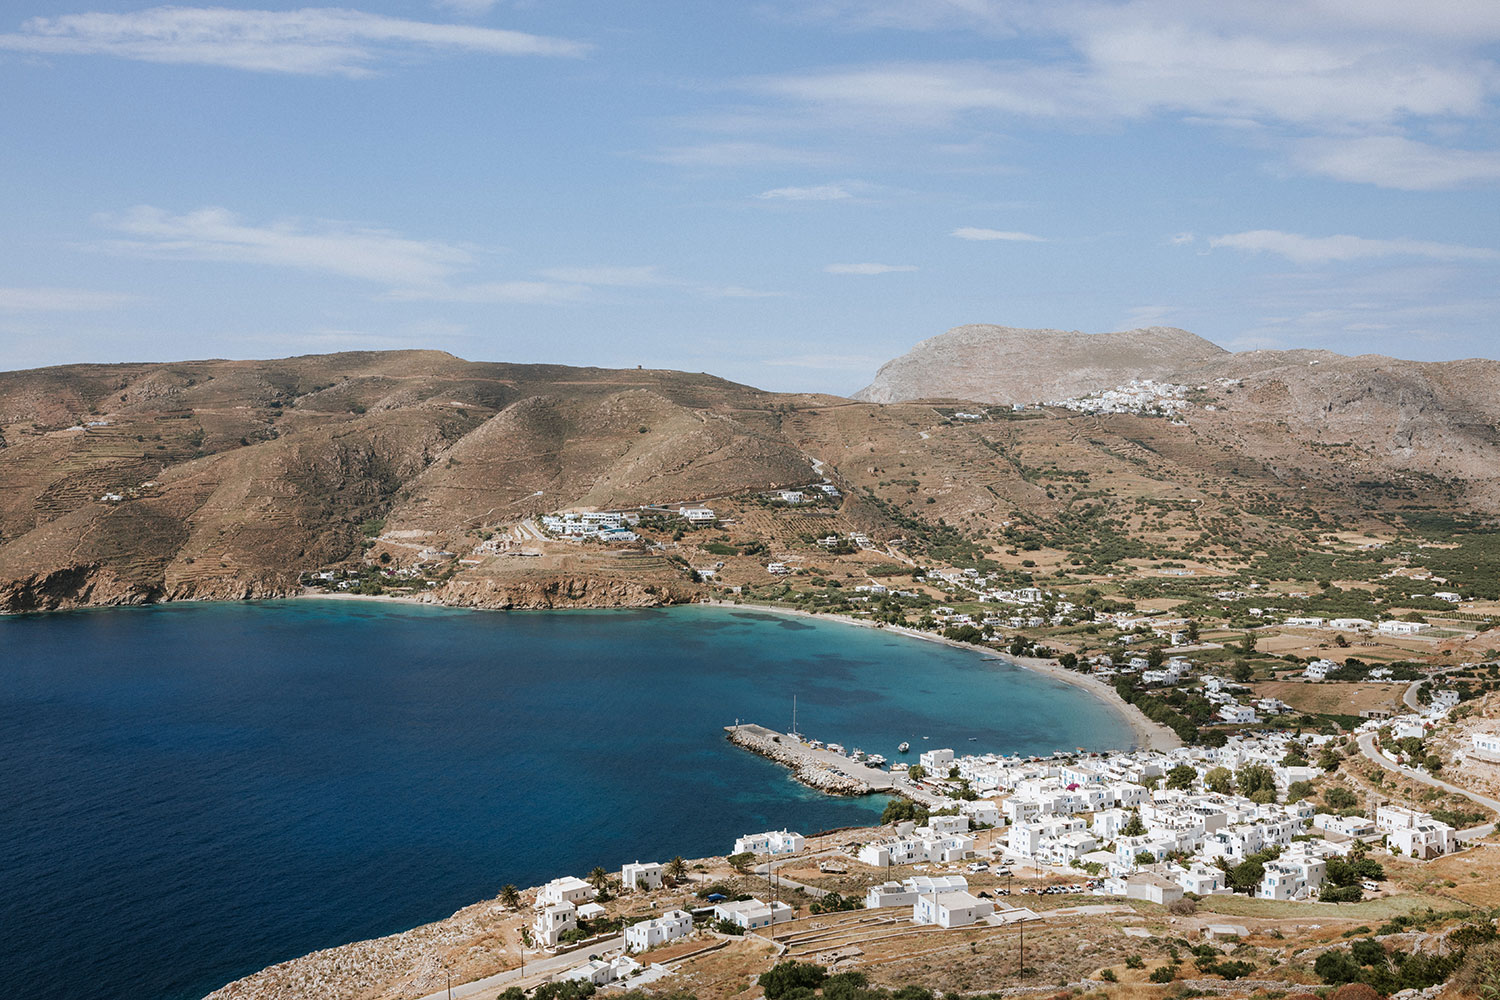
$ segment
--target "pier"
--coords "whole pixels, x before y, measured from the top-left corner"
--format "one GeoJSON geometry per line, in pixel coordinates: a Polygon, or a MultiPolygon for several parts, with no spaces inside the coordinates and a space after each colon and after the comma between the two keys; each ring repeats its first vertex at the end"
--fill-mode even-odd
{"type": "Polygon", "coordinates": [[[799,781],[820,790],[837,794],[858,795],[897,791],[897,780],[893,774],[858,762],[831,751],[814,749],[798,738],[752,723],[725,726],[729,739],[738,745],[790,767],[799,781]]]}

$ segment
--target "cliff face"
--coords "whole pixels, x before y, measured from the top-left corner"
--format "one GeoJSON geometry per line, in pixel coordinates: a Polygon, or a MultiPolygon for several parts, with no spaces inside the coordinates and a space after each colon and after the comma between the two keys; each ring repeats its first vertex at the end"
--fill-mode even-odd
{"type": "Polygon", "coordinates": [[[573,576],[560,576],[548,579],[463,579],[452,581],[430,592],[426,599],[451,606],[500,610],[536,610],[582,608],[650,608],[690,602],[698,595],[695,588],[669,583],[573,576]]]}

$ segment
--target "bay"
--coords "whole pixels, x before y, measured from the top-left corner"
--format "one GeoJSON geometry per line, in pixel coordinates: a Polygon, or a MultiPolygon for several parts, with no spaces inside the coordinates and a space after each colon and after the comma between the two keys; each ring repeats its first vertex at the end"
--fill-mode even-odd
{"type": "Polygon", "coordinates": [[[884,800],[827,798],[792,782],[783,768],[727,744],[722,728],[738,719],[787,729],[795,693],[803,733],[896,758],[896,746],[1018,753],[1128,746],[1130,730],[1113,710],[1072,687],[974,652],[838,623],[743,609],[691,607],[641,611],[501,613],[358,601],[301,600],[101,610],[0,620],[0,997],[192,999],[255,970],[314,950],[417,926],[499,891],[623,862],[724,854],[737,834],[787,826],[805,833],[874,821],[884,800]]]}

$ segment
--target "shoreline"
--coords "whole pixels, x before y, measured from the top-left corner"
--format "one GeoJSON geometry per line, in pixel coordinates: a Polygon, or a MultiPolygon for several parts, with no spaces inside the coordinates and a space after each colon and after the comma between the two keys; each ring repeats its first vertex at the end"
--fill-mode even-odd
{"type": "Polygon", "coordinates": [[[748,603],[737,604],[718,600],[706,600],[698,603],[708,606],[748,609],[832,621],[885,631],[915,639],[933,642],[968,651],[987,659],[999,660],[1081,689],[1093,695],[1118,715],[1132,731],[1139,749],[1166,750],[1182,746],[1182,742],[1172,730],[1146,717],[1140,709],[1124,701],[1113,687],[1094,677],[1064,668],[1054,659],[1012,656],[990,649],[905,627],[881,624],[842,615],[810,612],[799,609],[748,603]]]}

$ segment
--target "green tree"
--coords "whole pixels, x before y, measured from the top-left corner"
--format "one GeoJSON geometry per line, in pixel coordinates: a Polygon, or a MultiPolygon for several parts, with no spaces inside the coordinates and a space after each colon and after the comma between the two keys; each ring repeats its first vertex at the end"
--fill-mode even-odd
{"type": "Polygon", "coordinates": [[[520,893],[514,884],[507,884],[500,889],[499,899],[506,908],[514,910],[519,908],[521,901],[520,893]]]}
{"type": "Polygon", "coordinates": [[[1241,660],[1235,662],[1231,669],[1231,676],[1233,680],[1239,683],[1245,683],[1250,681],[1254,675],[1254,668],[1246,661],[1241,660]]]}
{"type": "Polygon", "coordinates": [[[881,825],[888,825],[901,822],[909,821],[919,825],[925,825],[929,817],[929,811],[926,806],[904,797],[897,797],[889,800],[884,807],[881,817],[881,825]]]}
{"type": "Polygon", "coordinates": [[[755,857],[754,853],[747,851],[729,855],[726,860],[734,868],[738,871],[744,872],[748,870],[755,857]]]}
{"type": "Polygon", "coordinates": [[[758,983],[762,989],[767,1000],[777,1000],[802,990],[816,990],[828,979],[826,967],[810,963],[803,963],[789,960],[780,962],[769,970],[759,976],[758,983]]]}
{"type": "Polygon", "coordinates": [[[1221,794],[1230,794],[1233,789],[1233,774],[1226,768],[1220,766],[1210,769],[1204,776],[1204,785],[1211,791],[1221,794]]]}
{"type": "Polygon", "coordinates": [[[1257,638],[1253,633],[1247,632],[1243,634],[1240,645],[1241,650],[1247,655],[1254,653],[1256,648],[1257,638]]]}
{"type": "Polygon", "coordinates": [[[1198,776],[1196,768],[1186,764],[1181,764],[1171,768],[1166,777],[1166,788],[1171,789],[1184,790],[1191,789],[1198,776]]]}
{"type": "Polygon", "coordinates": [[[1201,633],[1199,623],[1195,620],[1188,620],[1186,627],[1186,637],[1190,643],[1198,643],[1201,633]]]}
{"type": "Polygon", "coordinates": [[[687,865],[684,859],[679,855],[672,858],[665,867],[665,871],[668,877],[674,882],[680,882],[685,876],[687,872],[687,865]]]}
{"type": "Polygon", "coordinates": [[[910,779],[914,781],[920,781],[925,779],[927,775],[926,769],[919,764],[913,765],[908,768],[907,774],[910,779]]]}
{"type": "Polygon", "coordinates": [[[1358,803],[1358,798],[1354,792],[1340,785],[1333,785],[1323,791],[1322,796],[1326,804],[1332,809],[1341,810],[1355,807],[1358,803]]]}
{"type": "Polygon", "coordinates": [[[1235,777],[1237,791],[1240,795],[1262,804],[1274,802],[1276,793],[1274,772],[1268,766],[1257,764],[1249,764],[1239,770],[1235,777]]]}
{"type": "Polygon", "coordinates": [[[608,886],[609,880],[609,873],[601,866],[596,866],[587,875],[585,880],[597,890],[602,891],[608,886]]]}
{"type": "Polygon", "coordinates": [[[1132,810],[1131,818],[1121,830],[1121,835],[1130,837],[1143,835],[1148,831],[1140,816],[1138,811],[1132,810]]]}

